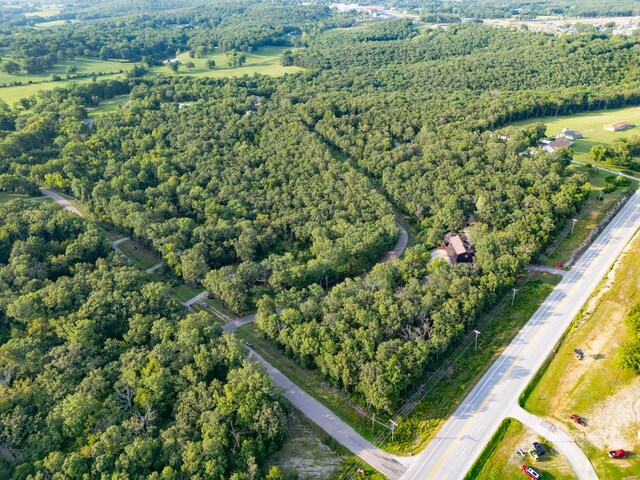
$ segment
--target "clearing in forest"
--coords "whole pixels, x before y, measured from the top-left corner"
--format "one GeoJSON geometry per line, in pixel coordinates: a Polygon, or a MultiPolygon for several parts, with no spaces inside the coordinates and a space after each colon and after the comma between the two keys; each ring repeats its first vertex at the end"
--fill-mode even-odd
{"type": "MultiPolygon", "coordinates": [[[[609,145],[614,139],[629,137],[633,135],[640,135],[640,107],[628,107],[619,109],[599,110],[567,116],[549,117],[539,117],[511,124],[518,128],[537,123],[543,123],[547,125],[546,134],[551,137],[562,134],[563,127],[583,134],[583,139],[576,139],[571,147],[575,153],[574,159],[583,162],[593,163],[588,154],[593,145],[609,145]],[[603,126],[619,121],[626,121],[636,125],[635,127],[616,132],[605,131],[603,126]]],[[[623,169],[607,162],[597,164],[613,170],[621,171],[639,177],[640,173],[623,169]]]]}

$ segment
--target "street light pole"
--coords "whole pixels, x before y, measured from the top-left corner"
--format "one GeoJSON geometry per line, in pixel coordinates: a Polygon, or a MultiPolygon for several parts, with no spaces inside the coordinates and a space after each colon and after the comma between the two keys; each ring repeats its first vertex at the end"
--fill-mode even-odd
{"type": "Polygon", "coordinates": [[[519,289],[513,288],[512,291],[512,307],[514,304],[515,300],[515,296],[518,290],[519,289]]]}
{"type": "Polygon", "coordinates": [[[480,333],[481,332],[477,330],[473,330],[473,331],[475,334],[475,345],[474,350],[478,349],[477,348],[478,336],[480,333]]]}
{"type": "Polygon", "coordinates": [[[574,230],[574,228],[578,220],[574,218],[575,219],[572,219],[573,224],[572,225],[570,235],[572,235],[574,230]]]}

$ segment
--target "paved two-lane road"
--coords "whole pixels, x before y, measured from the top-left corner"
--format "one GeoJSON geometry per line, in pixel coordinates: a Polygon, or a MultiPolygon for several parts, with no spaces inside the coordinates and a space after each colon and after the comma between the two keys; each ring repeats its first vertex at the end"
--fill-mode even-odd
{"type": "MultiPolygon", "coordinates": [[[[556,287],[547,299],[467,397],[427,447],[415,457],[406,474],[402,476],[402,480],[461,480],[481,452],[503,419],[508,416],[523,390],[543,363],[573,319],[634,234],[640,224],[640,193],[636,192],[556,287]]],[[[576,474],[581,480],[595,478],[592,468],[584,464],[576,474]]]]}

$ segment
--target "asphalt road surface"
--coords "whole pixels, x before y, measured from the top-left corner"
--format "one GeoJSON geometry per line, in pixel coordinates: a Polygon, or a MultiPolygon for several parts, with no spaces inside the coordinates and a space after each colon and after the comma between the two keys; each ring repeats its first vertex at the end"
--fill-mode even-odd
{"type": "MultiPolygon", "coordinates": [[[[548,356],[571,322],[636,231],[640,223],[640,193],[635,193],[556,287],[534,315],[470,393],[425,450],[416,456],[406,472],[401,478],[405,480],[461,480],[481,452],[501,422],[516,403],[521,393],[548,356]]],[[[576,472],[580,479],[592,478],[586,473],[576,472]]],[[[568,459],[572,464],[580,459],[568,459]]]]}
{"type": "Polygon", "coordinates": [[[397,457],[383,451],[366,440],[340,419],[335,414],[296,385],[254,351],[252,350],[253,357],[264,365],[266,372],[277,386],[283,389],[285,397],[299,410],[312,421],[344,446],[390,479],[398,478],[406,471],[406,467],[412,459],[405,457],[397,457]]]}
{"type": "Polygon", "coordinates": [[[45,195],[49,197],[64,208],[73,213],[81,217],[83,217],[82,213],[73,205],[65,198],[61,195],[53,191],[46,189],[41,189],[41,192],[45,195]]]}

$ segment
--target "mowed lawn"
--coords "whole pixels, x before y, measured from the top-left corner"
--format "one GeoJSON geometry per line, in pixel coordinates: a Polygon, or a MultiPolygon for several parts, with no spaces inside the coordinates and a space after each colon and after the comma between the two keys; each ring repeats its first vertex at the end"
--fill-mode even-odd
{"type": "MultiPolygon", "coordinates": [[[[190,58],[188,53],[179,54],[180,64],[178,75],[189,75],[201,77],[212,77],[216,78],[258,74],[274,76],[280,76],[286,73],[295,73],[303,69],[295,66],[281,66],[280,61],[280,54],[289,47],[268,46],[260,48],[253,53],[246,54],[246,63],[242,66],[229,66],[230,57],[225,53],[217,53],[201,58],[190,58]],[[216,65],[214,69],[209,69],[206,64],[209,59],[215,60],[216,65]],[[196,67],[189,71],[185,65],[191,61],[196,67]]],[[[167,65],[152,67],[150,73],[158,74],[177,75],[167,65]]]]}
{"type": "Polygon", "coordinates": [[[540,475],[540,480],[575,480],[575,475],[566,458],[557,451],[553,445],[516,420],[512,419],[505,419],[496,433],[466,476],[464,480],[490,480],[520,478],[527,478],[521,469],[522,465],[532,466],[540,475]],[[533,442],[538,442],[545,447],[546,453],[536,461],[528,453],[523,459],[516,453],[519,448],[528,452],[533,449],[533,442]]]}
{"type": "MultiPolygon", "coordinates": [[[[568,116],[550,117],[541,117],[514,123],[513,126],[521,127],[537,123],[543,123],[547,125],[547,136],[554,136],[562,133],[563,127],[582,133],[585,138],[576,140],[572,148],[575,153],[574,160],[592,163],[587,152],[596,144],[610,144],[613,140],[634,135],[640,136],[640,126],[618,132],[610,132],[603,129],[604,125],[620,121],[626,121],[636,125],[640,125],[640,107],[629,107],[620,109],[600,110],[568,116]]],[[[597,165],[617,170],[624,170],[608,163],[601,163],[597,165]]],[[[625,171],[631,175],[640,176],[639,172],[625,171]]]]}
{"type": "Polygon", "coordinates": [[[592,462],[600,478],[614,480],[640,473],[640,440],[637,435],[640,430],[640,418],[636,414],[640,389],[640,378],[632,372],[620,369],[618,365],[618,352],[620,344],[629,339],[629,333],[624,324],[624,318],[632,305],[640,299],[640,237],[636,237],[615,270],[613,281],[597,302],[592,301],[584,307],[582,316],[570,330],[548,365],[540,373],[528,389],[523,402],[526,409],[538,415],[547,417],[561,423],[583,449],[592,462]],[[607,456],[607,450],[622,448],[635,452],[634,456],[628,460],[611,461],[607,456]],[[588,427],[577,427],[568,417],[574,413],[586,417],[588,427]],[[574,351],[577,347],[585,351],[585,358],[581,361],[575,358],[574,351]]]}
{"type": "Polygon", "coordinates": [[[5,192],[0,191],[0,204],[5,203],[6,203],[11,200],[21,198],[26,198],[26,196],[22,195],[13,194],[5,192]]]}

